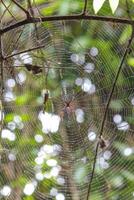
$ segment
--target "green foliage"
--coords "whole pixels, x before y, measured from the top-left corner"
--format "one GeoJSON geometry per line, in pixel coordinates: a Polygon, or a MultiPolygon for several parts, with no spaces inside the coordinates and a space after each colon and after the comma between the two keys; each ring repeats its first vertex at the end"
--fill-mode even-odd
{"type": "MultiPolygon", "coordinates": [[[[76,200],[85,199],[94,161],[95,151],[98,140],[102,122],[107,105],[107,101],[117,73],[129,39],[132,33],[132,27],[128,25],[115,24],[110,22],[79,20],[81,21],[71,20],[73,21],[52,22],[48,22],[26,25],[16,31],[7,33],[3,36],[5,56],[14,53],[14,47],[12,43],[17,44],[16,37],[20,42],[15,47],[17,52],[42,44],[46,46],[40,50],[31,51],[24,55],[8,59],[10,65],[13,66],[15,59],[22,64],[15,71],[15,76],[11,75],[7,69],[4,78],[6,89],[15,94],[15,100],[7,101],[5,100],[0,102],[0,110],[4,109],[4,125],[3,129],[10,130],[15,136],[15,141],[1,136],[1,155],[0,190],[6,185],[10,185],[23,200],[36,200],[52,198],[57,200],[56,197],[51,195],[53,188],[58,190],[58,194],[62,193],[70,200],[76,200]],[[60,116],[60,125],[58,131],[49,131],[43,128],[43,123],[39,120],[39,116],[44,110],[44,114],[50,114],[47,122],[45,117],[42,122],[50,124],[49,130],[53,124],[52,117],[56,116],[60,116]],[[77,78],[81,78],[83,84],[85,78],[89,80],[95,85],[95,92],[90,94],[82,90],[82,85],[76,85],[77,78]],[[25,68],[27,57],[32,59],[32,64],[39,68],[43,68],[42,72],[37,75],[25,68]],[[75,95],[75,99],[71,106],[73,114],[68,116],[68,108],[64,93],[75,95]],[[80,123],[76,122],[76,113],[73,111],[80,108],[84,111],[84,122],[80,123]],[[33,183],[35,188],[31,194],[25,194],[24,189],[28,183],[33,183]],[[7,86],[7,80],[13,79],[17,76],[14,88],[7,86]],[[90,73],[83,68],[89,63],[95,66],[94,70],[90,73]],[[76,56],[76,60],[80,57],[86,59],[81,63],[75,62],[70,59],[72,55],[76,56]],[[90,131],[96,133],[96,139],[90,141],[88,135],[90,131]],[[20,83],[19,76],[23,71],[26,76],[26,81],[20,83]],[[90,55],[92,48],[96,48],[98,52],[96,56],[90,55]],[[44,94],[47,89],[50,93],[48,98],[45,103],[44,94]],[[61,150],[53,152],[54,145],[59,145],[61,150]],[[9,159],[9,152],[15,156],[15,160],[9,159]],[[53,159],[58,164],[51,164],[53,159]]],[[[90,200],[132,200],[134,195],[134,183],[133,166],[134,162],[133,151],[133,133],[134,119],[133,97],[134,73],[133,69],[134,65],[133,42],[125,60],[118,78],[112,98],[110,102],[103,132],[104,137],[110,144],[106,150],[99,149],[91,190],[90,200]],[[127,122],[128,128],[123,130],[120,122],[114,123],[113,119],[115,115],[120,115],[122,122],[127,122]],[[110,158],[102,159],[106,151],[110,152],[110,158]],[[102,167],[100,163],[109,164],[102,167]]],[[[80,0],[53,0],[49,2],[48,0],[36,0],[31,2],[34,7],[38,6],[42,16],[57,15],[66,15],[82,13],[84,1],[80,0]]],[[[88,1],[87,10],[90,14],[95,14],[108,16],[111,15],[128,18],[128,14],[124,0],[117,1],[113,0],[95,0],[88,1]]],[[[129,1],[130,15],[132,19],[134,15],[132,7],[134,1],[129,1]]],[[[11,20],[11,15],[7,14],[5,18],[5,24],[11,20]]],[[[21,11],[12,3],[11,10],[18,9],[14,12],[21,11]]],[[[17,20],[25,16],[20,12],[17,20]]],[[[39,15],[35,7],[35,14],[39,15]]],[[[22,0],[22,5],[26,5],[22,0]]]]}

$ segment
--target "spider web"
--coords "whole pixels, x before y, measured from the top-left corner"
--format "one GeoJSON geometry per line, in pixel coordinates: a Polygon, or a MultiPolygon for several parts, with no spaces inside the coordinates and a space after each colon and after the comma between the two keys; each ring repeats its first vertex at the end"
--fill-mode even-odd
{"type": "Polygon", "coordinates": [[[133,189],[129,186],[128,181],[133,182],[133,160],[132,155],[127,156],[126,149],[131,153],[133,146],[133,107],[134,103],[133,96],[133,78],[134,72],[132,67],[128,65],[128,60],[133,57],[133,41],[131,45],[131,51],[124,57],[125,52],[128,44],[128,40],[122,43],[120,38],[125,28],[131,28],[127,25],[121,25],[117,24],[115,27],[110,24],[102,22],[72,21],[63,23],[59,22],[47,22],[35,24],[29,24],[5,33],[2,37],[3,43],[3,52],[5,57],[3,78],[4,84],[4,91],[1,105],[3,112],[1,112],[2,129],[1,134],[1,173],[0,177],[1,189],[1,194],[3,199],[27,199],[28,194],[33,194],[33,199],[58,199],[62,200],[67,199],[78,200],[87,198],[88,189],[90,188],[90,199],[132,199],[133,189]],[[107,108],[107,112],[102,135],[107,144],[105,149],[98,148],[96,159],[95,158],[97,145],[102,127],[102,122],[107,108]],[[107,104],[110,92],[112,88],[123,57],[124,58],[120,73],[115,85],[108,109],[107,104]],[[3,186],[8,186],[11,188],[10,195],[5,195],[3,186]],[[48,99],[44,101],[46,92],[49,94],[48,99]],[[74,27],[79,27],[76,31],[74,27]]]}

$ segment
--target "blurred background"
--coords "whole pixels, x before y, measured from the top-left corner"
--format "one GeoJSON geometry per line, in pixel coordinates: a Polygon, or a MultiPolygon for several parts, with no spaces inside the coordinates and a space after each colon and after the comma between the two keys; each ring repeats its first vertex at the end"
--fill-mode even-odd
{"type": "MultiPolygon", "coordinates": [[[[0,113],[0,199],[27,200],[86,200],[89,187],[90,189],[89,200],[134,200],[134,195],[134,84],[134,44],[132,43],[125,58],[108,107],[106,118],[103,129],[103,139],[100,141],[99,137],[110,93],[113,87],[114,81],[132,33],[132,29],[131,25],[89,20],[72,20],[45,22],[41,22],[27,24],[20,26],[2,34],[1,39],[1,52],[4,56],[4,60],[1,59],[1,88],[0,113]],[[101,142],[99,146],[96,159],[95,159],[97,143],[101,142]],[[94,160],[95,162],[95,169],[93,178],[92,180],[94,160]]],[[[83,0],[33,0],[29,1],[23,0],[13,1],[9,0],[1,0],[0,5],[0,11],[1,29],[14,24],[26,18],[26,13],[20,6],[27,10],[34,17],[41,17],[59,15],[69,15],[82,13],[84,2],[83,0]]],[[[108,0],[106,0],[103,6],[96,15],[132,19],[134,18],[134,0],[120,0],[119,6],[113,15],[108,0]]],[[[88,14],[94,14],[93,1],[88,1],[87,10],[88,14]]]]}

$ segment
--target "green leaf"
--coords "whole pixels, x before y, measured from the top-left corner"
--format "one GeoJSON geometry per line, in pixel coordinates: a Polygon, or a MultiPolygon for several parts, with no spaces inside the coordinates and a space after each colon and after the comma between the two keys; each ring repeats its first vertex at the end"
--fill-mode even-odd
{"type": "Polygon", "coordinates": [[[128,66],[129,65],[133,67],[134,67],[134,57],[130,57],[127,62],[128,62],[128,66]]]}
{"type": "Polygon", "coordinates": [[[101,8],[103,5],[105,1],[106,0],[93,0],[93,8],[95,12],[96,15],[97,13],[101,8]]]}
{"type": "Polygon", "coordinates": [[[119,4],[119,0],[109,0],[110,7],[112,11],[113,14],[116,10],[119,4]]]}
{"type": "Polygon", "coordinates": [[[6,114],[5,117],[4,121],[7,122],[8,122],[12,121],[15,115],[15,113],[8,113],[10,114],[6,114]]]}
{"type": "Polygon", "coordinates": [[[28,196],[24,197],[24,200],[32,200],[36,199],[32,196],[28,196]]]}

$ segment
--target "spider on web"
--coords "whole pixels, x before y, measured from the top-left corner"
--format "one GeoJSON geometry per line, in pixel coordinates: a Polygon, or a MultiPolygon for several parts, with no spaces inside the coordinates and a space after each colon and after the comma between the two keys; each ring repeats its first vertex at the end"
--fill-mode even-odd
{"type": "Polygon", "coordinates": [[[99,145],[99,147],[102,151],[106,149],[106,147],[107,149],[109,145],[110,145],[108,140],[106,140],[102,137],[104,136],[101,136],[98,141],[99,145]]]}
{"type": "Polygon", "coordinates": [[[75,107],[76,109],[75,101],[74,103],[75,97],[73,96],[70,98],[66,98],[64,99],[63,97],[63,102],[64,106],[60,112],[60,116],[62,120],[65,119],[69,119],[70,116],[71,118],[71,115],[75,113],[75,107]]]}

